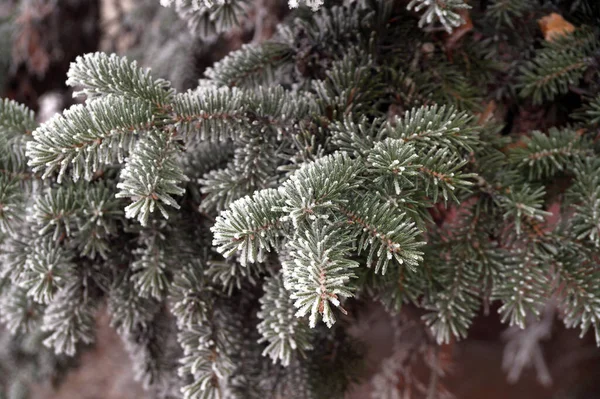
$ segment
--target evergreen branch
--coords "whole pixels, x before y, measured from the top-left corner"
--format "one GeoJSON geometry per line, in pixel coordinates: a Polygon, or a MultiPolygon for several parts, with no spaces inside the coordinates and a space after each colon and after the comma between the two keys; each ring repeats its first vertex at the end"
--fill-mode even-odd
{"type": "Polygon", "coordinates": [[[407,6],[408,11],[414,9],[417,13],[424,9],[424,11],[419,21],[419,27],[430,25],[435,21],[435,22],[439,21],[447,32],[451,33],[454,28],[458,27],[464,23],[464,21],[458,11],[458,10],[472,8],[462,0],[412,0],[407,6]]]}
{"type": "Polygon", "coordinates": [[[321,158],[311,163],[305,164],[280,186],[279,190],[283,198],[284,204],[276,209],[289,215],[284,220],[291,219],[295,227],[299,226],[303,221],[312,220],[321,217],[326,217],[326,212],[337,204],[342,204],[346,202],[345,194],[359,186],[361,182],[360,174],[364,167],[361,163],[357,162],[349,157],[344,153],[335,153],[335,154],[321,158]]]}
{"type": "Polygon", "coordinates": [[[265,271],[261,264],[243,265],[231,258],[223,260],[212,259],[208,261],[208,267],[204,275],[211,280],[215,284],[221,287],[224,292],[231,297],[235,290],[242,290],[242,283],[247,282],[254,286],[259,281],[259,275],[265,271]]]}
{"type": "Polygon", "coordinates": [[[14,232],[15,226],[23,220],[24,212],[23,204],[24,200],[23,192],[18,180],[3,174],[0,174],[0,231],[4,234],[9,234],[14,232]]]}
{"type": "Polygon", "coordinates": [[[369,252],[366,264],[370,267],[376,258],[375,273],[380,271],[385,274],[390,260],[394,259],[400,266],[406,265],[410,269],[414,269],[422,259],[422,252],[417,249],[426,243],[416,241],[417,236],[422,233],[410,218],[407,218],[405,213],[398,213],[397,208],[370,195],[366,196],[357,200],[350,201],[348,205],[340,207],[341,212],[346,216],[347,220],[353,231],[358,237],[358,247],[359,253],[368,248],[369,252]]]}
{"type": "Polygon", "coordinates": [[[510,326],[515,325],[525,329],[525,322],[529,313],[538,316],[543,304],[547,298],[549,286],[547,263],[538,256],[527,249],[516,249],[507,253],[500,269],[499,280],[494,286],[492,293],[492,299],[502,300],[502,305],[498,311],[502,316],[502,322],[509,321],[510,326]]]}
{"type": "Polygon", "coordinates": [[[350,48],[345,56],[340,60],[334,61],[332,66],[326,73],[326,79],[312,81],[312,87],[318,99],[319,104],[324,113],[330,114],[329,118],[334,120],[351,113],[362,114],[380,96],[381,84],[374,79],[372,69],[373,61],[369,55],[365,56],[360,49],[350,48]]]}
{"type": "Polygon", "coordinates": [[[55,354],[65,354],[72,357],[75,353],[77,344],[81,343],[86,344],[91,344],[94,340],[94,334],[95,322],[94,315],[95,305],[91,298],[87,297],[86,289],[82,285],[83,282],[75,279],[59,291],[45,311],[43,325],[43,330],[49,333],[44,342],[45,345],[54,349],[55,354]]]}
{"type": "Polygon", "coordinates": [[[237,89],[221,88],[209,88],[197,91],[189,91],[185,93],[177,94],[174,98],[172,106],[173,115],[171,117],[176,126],[180,126],[185,132],[199,132],[201,140],[223,141],[237,135],[240,130],[248,129],[249,125],[246,115],[246,105],[243,92],[237,89]]]}
{"type": "Polygon", "coordinates": [[[25,269],[19,279],[19,284],[27,290],[29,296],[37,302],[44,304],[49,304],[53,299],[55,295],[69,280],[75,267],[72,261],[72,254],[61,247],[55,245],[53,241],[46,239],[35,243],[31,253],[27,257],[25,269]]]}
{"type": "Polygon", "coordinates": [[[545,191],[543,187],[539,187],[535,189],[527,185],[522,187],[517,191],[513,188],[507,195],[499,196],[495,199],[497,204],[503,212],[503,218],[511,220],[515,223],[515,231],[518,236],[522,233],[522,224],[524,220],[528,220],[543,221],[550,213],[542,210],[545,191]]]}
{"type": "Polygon", "coordinates": [[[14,283],[9,286],[4,286],[0,298],[1,309],[0,318],[10,332],[14,334],[24,334],[29,333],[39,328],[42,322],[42,317],[44,313],[46,306],[35,301],[30,297],[25,289],[14,283]]]}
{"type": "Polygon", "coordinates": [[[295,301],[294,306],[298,309],[295,316],[302,317],[310,313],[309,324],[311,328],[315,327],[320,316],[329,328],[335,323],[335,317],[332,311],[330,304],[340,309],[346,315],[346,311],[341,307],[341,299],[353,296],[353,288],[347,285],[350,279],[356,277],[351,269],[358,267],[358,263],[348,259],[352,248],[352,238],[346,234],[341,233],[335,225],[327,225],[317,220],[309,228],[299,231],[297,236],[286,244],[289,250],[288,257],[282,263],[285,288],[291,293],[290,298],[295,301]]]}
{"type": "Polygon", "coordinates": [[[279,191],[272,189],[268,189],[257,192],[251,197],[247,196],[232,203],[229,209],[223,212],[217,217],[215,225],[210,229],[214,234],[213,246],[216,247],[217,251],[227,257],[238,251],[241,253],[239,259],[242,266],[248,263],[261,262],[264,258],[264,252],[277,247],[279,231],[282,226],[283,212],[274,209],[282,203],[283,198],[279,191]]]}
{"type": "Polygon", "coordinates": [[[0,99],[0,134],[4,139],[9,140],[22,135],[30,134],[35,129],[37,125],[34,112],[29,109],[25,106],[18,103],[12,100],[6,99],[0,99]]]}
{"type": "Polygon", "coordinates": [[[558,95],[567,93],[571,85],[577,84],[583,75],[585,70],[591,66],[593,61],[590,56],[596,49],[598,45],[594,30],[583,27],[574,32],[559,37],[555,40],[543,43],[544,47],[536,53],[535,58],[524,65],[521,69],[521,75],[520,79],[521,89],[520,96],[525,97],[532,96],[534,104],[539,104],[546,100],[551,101],[558,95]]]}
{"type": "Polygon", "coordinates": [[[51,233],[52,240],[56,242],[72,235],[70,230],[75,229],[78,215],[82,210],[82,206],[80,200],[73,187],[57,187],[59,188],[49,190],[45,195],[37,197],[33,209],[33,219],[36,223],[38,227],[38,234],[43,235],[51,233]]]}
{"type": "Polygon", "coordinates": [[[385,130],[387,126],[383,119],[370,120],[365,117],[360,118],[358,122],[354,122],[351,114],[342,120],[333,122],[330,126],[333,144],[340,150],[348,153],[357,157],[362,156],[366,156],[369,151],[374,147],[374,143],[383,139],[385,130]]]}
{"type": "Polygon", "coordinates": [[[219,86],[240,87],[246,87],[250,88],[262,85],[268,86],[274,79],[274,72],[287,61],[291,54],[291,50],[286,44],[274,42],[267,42],[259,46],[244,45],[241,49],[230,53],[222,60],[216,63],[204,73],[219,86]]]}
{"type": "Polygon", "coordinates": [[[94,259],[98,253],[102,259],[107,259],[110,250],[109,245],[109,239],[117,234],[117,230],[116,221],[120,219],[123,213],[122,210],[121,201],[115,199],[114,187],[109,189],[105,184],[97,184],[93,188],[86,190],[82,206],[82,221],[78,222],[79,228],[76,238],[76,243],[82,255],[94,259]]]}
{"type": "Polygon", "coordinates": [[[570,227],[578,240],[586,240],[592,244],[597,248],[600,247],[600,165],[596,162],[591,161],[582,164],[575,169],[575,178],[572,185],[567,192],[567,198],[570,203],[574,205],[574,213],[570,220],[570,227]]]}
{"type": "Polygon", "coordinates": [[[413,143],[407,143],[402,140],[388,138],[388,139],[376,143],[374,147],[369,153],[366,161],[369,168],[369,172],[376,176],[373,182],[379,186],[387,186],[388,184],[394,187],[394,190],[397,196],[406,188],[414,187],[415,176],[420,172],[417,163],[419,158],[414,149],[413,143]]]}
{"type": "Polygon", "coordinates": [[[172,195],[181,195],[186,191],[178,185],[187,179],[176,162],[175,156],[177,151],[173,135],[169,132],[153,130],[139,140],[133,153],[121,173],[121,182],[116,186],[121,190],[116,194],[116,198],[131,198],[134,202],[125,208],[125,217],[130,218],[137,218],[143,226],[147,225],[149,216],[157,207],[165,219],[169,217],[163,203],[179,210],[179,206],[172,195]]]}
{"type": "Polygon", "coordinates": [[[102,163],[110,163],[123,158],[123,148],[127,151],[132,149],[134,132],[151,128],[153,123],[152,107],[147,102],[135,99],[112,97],[106,97],[91,102],[85,106],[76,104],[63,114],[54,117],[34,131],[33,140],[27,143],[28,165],[36,172],[44,170],[43,178],[47,177],[55,171],[59,170],[58,181],[60,182],[69,165],[73,164],[72,179],[77,180],[82,176],[89,181],[102,163]]]}
{"type": "Polygon", "coordinates": [[[141,328],[147,327],[151,322],[160,308],[161,304],[153,298],[149,297],[143,297],[137,294],[130,277],[130,273],[128,272],[120,276],[113,284],[110,288],[108,298],[108,312],[111,317],[110,325],[117,330],[118,334],[122,336],[126,336],[134,333],[141,328]]]}
{"type": "Polygon", "coordinates": [[[158,107],[166,106],[171,100],[173,93],[169,83],[162,79],[153,79],[149,70],[144,70],[138,67],[136,61],[129,62],[126,57],[119,57],[115,54],[108,55],[104,53],[97,52],[78,56],[71,65],[67,75],[67,85],[82,88],[75,95],[85,94],[91,99],[111,95],[122,96],[131,99],[144,100],[158,107]]]}
{"type": "Polygon", "coordinates": [[[277,275],[266,280],[264,287],[265,293],[260,299],[261,309],[258,313],[258,317],[262,321],[256,326],[261,336],[259,343],[268,342],[267,346],[263,352],[263,356],[268,355],[275,362],[279,360],[284,367],[289,365],[293,354],[297,352],[301,354],[305,351],[314,349],[311,343],[311,332],[307,325],[301,320],[294,316],[293,301],[290,297],[290,293],[285,289],[281,275],[277,275]]]}
{"type": "Polygon", "coordinates": [[[595,97],[588,100],[584,105],[580,113],[576,117],[581,120],[590,125],[596,125],[600,123],[600,94],[595,97]]]}
{"type": "Polygon", "coordinates": [[[515,22],[518,22],[520,18],[524,17],[527,12],[532,10],[535,5],[531,0],[494,0],[494,2],[488,6],[485,16],[495,21],[497,27],[506,26],[513,29],[515,28],[515,22]]]}
{"type": "Polygon", "coordinates": [[[546,135],[538,131],[534,131],[530,137],[524,139],[524,147],[516,147],[512,149],[509,154],[509,160],[519,167],[528,171],[530,179],[535,178],[539,179],[551,177],[558,173],[572,168],[575,163],[591,153],[588,145],[578,132],[570,129],[561,129],[551,128],[546,135]]]}
{"type": "Polygon", "coordinates": [[[471,262],[458,260],[437,264],[441,275],[437,278],[442,289],[432,295],[430,302],[426,307],[432,312],[425,314],[422,318],[433,333],[438,344],[449,343],[453,335],[457,339],[466,338],[468,330],[479,309],[478,288],[479,274],[471,262]]]}
{"type": "Polygon", "coordinates": [[[406,142],[414,142],[419,150],[425,147],[440,146],[458,153],[460,149],[470,153],[479,142],[479,134],[480,128],[473,123],[473,117],[465,112],[461,112],[452,107],[434,105],[432,106],[423,106],[406,112],[403,118],[397,120],[395,124],[388,125],[386,132],[389,137],[402,140],[406,142]]]}
{"type": "Polygon", "coordinates": [[[463,173],[462,170],[468,162],[459,158],[446,148],[432,147],[430,150],[419,156],[423,163],[418,168],[420,173],[418,176],[426,195],[431,196],[434,203],[438,201],[440,191],[445,203],[450,199],[458,203],[460,202],[457,195],[461,190],[468,190],[473,184],[472,179],[477,175],[472,173],[463,173]]]}
{"type": "Polygon", "coordinates": [[[227,347],[229,343],[227,325],[227,315],[223,314],[218,308],[213,308],[208,320],[201,325],[197,325],[182,331],[178,334],[178,340],[183,349],[184,355],[181,359],[181,366],[178,371],[180,378],[191,374],[193,382],[183,387],[181,391],[185,399],[221,398],[224,392],[224,384],[227,378],[234,371],[235,366],[227,354],[227,347]]]}
{"type": "Polygon", "coordinates": [[[169,293],[169,301],[171,304],[171,311],[177,319],[177,324],[180,329],[189,328],[194,325],[199,325],[207,320],[209,311],[212,306],[212,301],[203,277],[204,266],[198,259],[195,259],[185,264],[181,272],[175,274],[169,293]]]}
{"type": "Polygon", "coordinates": [[[600,271],[596,265],[581,256],[583,251],[578,251],[578,253],[564,253],[561,260],[558,263],[558,270],[559,286],[558,290],[560,305],[564,314],[563,318],[565,325],[569,328],[574,327],[579,325],[581,329],[581,337],[583,337],[590,327],[593,327],[597,344],[600,346],[600,271]]]}
{"type": "Polygon", "coordinates": [[[168,261],[169,257],[159,246],[156,242],[152,242],[148,247],[138,249],[133,253],[139,256],[131,265],[132,274],[131,280],[138,294],[143,297],[152,297],[160,301],[170,286],[167,274],[168,261]]]}

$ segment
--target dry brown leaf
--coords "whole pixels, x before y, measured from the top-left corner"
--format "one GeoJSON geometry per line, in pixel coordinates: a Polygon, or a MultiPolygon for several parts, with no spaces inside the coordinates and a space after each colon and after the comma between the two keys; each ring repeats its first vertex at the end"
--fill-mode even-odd
{"type": "Polygon", "coordinates": [[[552,13],[539,19],[538,23],[546,41],[552,41],[559,37],[572,32],[576,29],[574,26],[563,18],[560,14],[556,13],[552,13]]]}
{"type": "Polygon", "coordinates": [[[492,100],[488,103],[487,103],[486,107],[483,112],[479,115],[478,120],[478,124],[481,125],[485,124],[487,122],[492,119],[497,106],[496,101],[492,100]]]}

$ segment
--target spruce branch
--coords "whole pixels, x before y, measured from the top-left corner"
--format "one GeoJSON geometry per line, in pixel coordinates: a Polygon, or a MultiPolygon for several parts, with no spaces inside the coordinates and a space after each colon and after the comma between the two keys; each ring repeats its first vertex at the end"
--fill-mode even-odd
{"type": "Polygon", "coordinates": [[[498,311],[502,316],[502,322],[508,321],[511,326],[516,325],[524,329],[526,320],[529,313],[538,317],[549,292],[548,266],[545,259],[529,248],[511,250],[507,252],[501,267],[497,282],[492,290],[492,299],[502,300],[502,305],[498,311]]]}
{"type": "Polygon", "coordinates": [[[312,221],[321,217],[327,218],[327,211],[347,201],[345,197],[352,189],[358,187],[361,182],[360,174],[364,167],[361,163],[355,161],[344,153],[335,153],[335,154],[321,158],[311,163],[305,164],[280,186],[279,190],[283,199],[283,205],[274,209],[288,214],[283,220],[291,219],[295,227],[306,221],[312,221]]]}
{"type": "Polygon", "coordinates": [[[575,211],[570,221],[570,227],[578,240],[586,240],[596,248],[600,247],[600,165],[595,161],[588,161],[579,165],[575,168],[575,178],[572,185],[567,192],[567,198],[569,202],[573,207],[575,211]]]}
{"type": "Polygon", "coordinates": [[[459,158],[446,148],[432,147],[430,150],[420,155],[423,160],[423,164],[418,169],[420,173],[418,176],[426,195],[431,196],[434,203],[438,201],[440,193],[446,203],[450,199],[459,204],[460,201],[457,195],[464,191],[468,191],[473,184],[473,180],[477,175],[473,173],[464,173],[463,170],[469,161],[459,158]]]}
{"type": "Polygon", "coordinates": [[[121,219],[123,213],[121,201],[115,199],[115,187],[110,187],[100,183],[85,191],[85,197],[82,201],[82,214],[78,224],[79,229],[76,238],[77,245],[82,255],[92,259],[96,258],[97,253],[102,259],[107,259],[110,249],[110,239],[117,235],[117,221],[121,219]]]}
{"type": "Polygon", "coordinates": [[[82,284],[84,282],[74,279],[59,291],[47,308],[44,314],[43,328],[48,334],[44,341],[45,345],[53,349],[56,354],[65,354],[72,357],[75,353],[77,344],[91,344],[94,340],[94,336],[95,322],[94,317],[95,304],[93,300],[87,296],[86,290],[82,284]]]}
{"type": "Polygon", "coordinates": [[[22,190],[18,180],[3,174],[0,177],[0,231],[4,234],[9,234],[14,232],[15,226],[23,220],[24,214],[24,198],[22,190]]]}
{"type": "Polygon", "coordinates": [[[587,27],[582,27],[569,34],[562,35],[551,41],[545,41],[541,50],[537,52],[535,58],[524,65],[521,69],[520,83],[521,87],[520,96],[525,97],[532,97],[534,104],[539,104],[545,101],[552,101],[559,95],[567,93],[570,87],[577,84],[583,75],[585,70],[592,66],[594,60],[591,56],[598,47],[595,30],[587,27]]]}
{"type": "Polygon", "coordinates": [[[56,242],[72,235],[70,231],[76,227],[78,213],[81,212],[81,204],[80,199],[73,187],[64,186],[53,189],[50,189],[45,195],[37,197],[33,207],[33,213],[32,218],[36,222],[38,229],[38,234],[43,235],[51,235],[52,240],[56,242]]]}
{"type": "Polygon", "coordinates": [[[271,41],[262,44],[259,46],[245,45],[239,50],[232,52],[222,60],[216,63],[204,73],[204,74],[219,86],[240,87],[244,87],[251,88],[261,86],[269,86],[275,79],[274,75],[277,69],[287,62],[291,55],[291,49],[287,44],[271,41]]]}
{"type": "Polygon", "coordinates": [[[588,330],[593,326],[597,345],[600,345],[600,292],[600,272],[596,264],[581,255],[586,251],[581,247],[578,252],[566,251],[559,255],[559,260],[557,266],[559,285],[558,291],[560,307],[564,314],[563,319],[566,326],[570,328],[578,325],[581,329],[581,338],[585,335],[588,330]]]}
{"type": "Polygon", "coordinates": [[[67,75],[67,85],[82,88],[74,95],[85,95],[90,99],[112,95],[125,97],[131,99],[143,100],[157,107],[164,107],[169,103],[173,95],[173,91],[168,82],[162,79],[155,79],[150,75],[150,71],[139,68],[136,61],[129,62],[126,57],[119,57],[115,54],[108,55],[104,53],[98,52],[78,56],[71,65],[67,75]]]}
{"type": "MultiPolygon", "coordinates": [[[[0,297],[0,303],[2,306],[2,310],[0,313],[0,319],[6,326],[11,333],[16,334],[24,334],[32,332],[39,328],[42,322],[42,319],[46,306],[35,301],[28,294],[27,290],[15,284],[11,284],[10,287],[6,286],[2,287],[2,294],[0,297]]],[[[9,280],[4,280],[5,285],[9,285],[9,280]]]]}
{"type": "Polygon", "coordinates": [[[60,183],[69,166],[73,167],[72,173],[73,181],[83,177],[89,181],[100,165],[122,160],[125,152],[129,152],[133,147],[134,142],[133,137],[138,131],[150,129],[153,122],[152,105],[142,100],[109,96],[91,102],[86,105],[74,105],[62,115],[55,116],[33,132],[33,140],[27,143],[28,164],[34,172],[43,171],[43,179],[58,170],[58,182],[60,183]]]}
{"type": "Polygon", "coordinates": [[[259,263],[243,265],[234,258],[223,259],[225,260],[211,259],[208,260],[208,267],[205,273],[206,278],[210,279],[217,287],[222,288],[223,292],[230,296],[235,292],[243,289],[243,283],[247,282],[251,285],[256,285],[259,280],[260,274],[264,272],[264,266],[259,263]]]}
{"type": "Polygon", "coordinates": [[[362,198],[350,201],[347,205],[341,207],[341,211],[345,216],[353,232],[358,238],[358,247],[359,253],[368,249],[368,257],[366,263],[369,267],[375,263],[375,272],[386,273],[390,260],[394,259],[400,267],[404,266],[413,270],[423,258],[419,247],[423,246],[425,242],[416,241],[421,232],[410,218],[406,217],[406,213],[400,213],[397,208],[388,203],[380,201],[377,197],[366,195],[362,198]]]}
{"type": "Polygon", "coordinates": [[[259,343],[268,342],[267,346],[262,353],[269,356],[274,362],[280,361],[283,366],[288,366],[294,353],[302,355],[304,351],[313,349],[311,342],[311,332],[304,320],[297,318],[293,309],[293,301],[290,296],[290,292],[285,289],[282,276],[278,275],[267,279],[264,287],[265,293],[260,299],[261,309],[258,313],[258,317],[262,321],[256,326],[261,336],[259,343]]]}
{"type": "Polygon", "coordinates": [[[461,151],[472,152],[479,142],[479,133],[481,128],[473,123],[473,117],[464,111],[459,111],[454,107],[433,105],[414,108],[406,112],[403,118],[399,118],[395,124],[387,125],[386,134],[391,138],[400,139],[406,142],[414,142],[418,150],[438,146],[449,149],[457,153],[461,151]]]}
{"type": "Polygon", "coordinates": [[[176,126],[181,127],[184,132],[199,133],[201,140],[223,141],[236,135],[240,130],[249,128],[245,112],[247,105],[244,101],[244,93],[238,89],[218,88],[207,88],[196,91],[190,91],[178,94],[174,97],[172,106],[173,114],[172,118],[176,126]]]}
{"type": "Polygon", "coordinates": [[[227,257],[238,251],[240,252],[239,262],[243,265],[256,262],[261,262],[264,258],[265,252],[277,247],[279,230],[282,226],[282,218],[285,214],[281,211],[277,211],[274,207],[282,205],[283,195],[278,190],[268,189],[257,192],[251,197],[247,196],[232,203],[229,209],[220,214],[211,230],[214,234],[213,246],[216,247],[217,251],[227,257]]]}
{"type": "Polygon", "coordinates": [[[0,134],[4,139],[9,140],[13,139],[22,135],[27,135],[32,133],[32,132],[37,126],[34,112],[25,106],[18,103],[13,100],[5,99],[0,99],[0,134]]]}
{"type": "Polygon", "coordinates": [[[212,299],[204,277],[204,273],[205,265],[198,259],[193,259],[184,265],[181,272],[175,274],[169,293],[169,301],[171,304],[171,311],[177,319],[177,324],[180,329],[189,328],[194,325],[198,325],[207,320],[209,312],[212,306],[212,299]]]}
{"type": "Polygon", "coordinates": [[[467,338],[468,330],[480,306],[480,301],[478,297],[478,288],[479,274],[473,262],[459,260],[434,263],[440,269],[438,279],[442,289],[434,293],[425,306],[430,312],[422,317],[426,324],[432,331],[438,344],[449,343],[453,336],[458,339],[467,338]]]}
{"type": "Polygon", "coordinates": [[[550,214],[542,209],[543,205],[543,199],[545,195],[545,191],[543,187],[536,188],[526,185],[517,190],[513,189],[506,195],[497,197],[496,201],[498,205],[503,212],[503,219],[512,221],[515,225],[515,231],[518,236],[523,232],[522,224],[531,220],[539,222],[544,220],[550,214]]]}
{"type": "Polygon", "coordinates": [[[417,13],[424,9],[424,11],[419,21],[419,27],[433,24],[435,21],[441,23],[445,30],[450,34],[454,28],[458,27],[464,23],[464,21],[458,11],[462,9],[472,8],[462,0],[412,0],[407,6],[408,11],[414,9],[417,13]]]}
{"type": "Polygon", "coordinates": [[[509,158],[512,163],[528,172],[530,179],[536,178],[541,179],[551,177],[560,172],[572,169],[576,162],[591,154],[591,150],[587,141],[577,132],[571,129],[563,129],[551,128],[547,135],[538,131],[534,131],[531,136],[524,139],[523,143],[523,147],[518,146],[512,149],[509,154],[509,158]]]}
{"type": "Polygon", "coordinates": [[[326,326],[331,327],[336,321],[331,305],[339,308],[342,313],[347,314],[341,304],[341,300],[353,296],[353,287],[348,285],[351,279],[356,277],[352,269],[360,266],[357,262],[349,259],[350,252],[353,248],[353,239],[347,234],[341,234],[335,225],[328,225],[318,219],[311,224],[309,228],[301,230],[286,246],[288,250],[287,258],[282,262],[285,288],[291,293],[290,297],[294,302],[294,306],[298,309],[295,316],[302,317],[309,314],[309,324],[312,329],[316,326],[317,321],[321,316],[326,326]]]}
{"type": "Polygon", "coordinates": [[[169,217],[166,209],[163,204],[179,209],[179,205],[171,195],[181,195],[186,191],[179,185],[187,179],[176,161],[177,143],[171,132],[167,131],[152,130],[137,142],[134,152],[127,160],[125,167],[121,173],[121,182],[116,185],[120,191],[116,194],[116,198],[129,198],[134,202],[125,208],[125,217],[130,218],[137,218],[143,226],[146,226],[150,215],[157,207],[165,219],[169,217]]]}
{"type": "Polygon", "coordinates": [[[26,289],[29,295],[37,302],[44,304],[49,304],[53,299],[56,293],[67,284],[75,267],[73,261],[71,252],[55,244],[52,240],[46,239],[42,239],[33,245],[34,247],[31,252],[27,257],[25,268],[18,281],[20,285],[26,289]]]}

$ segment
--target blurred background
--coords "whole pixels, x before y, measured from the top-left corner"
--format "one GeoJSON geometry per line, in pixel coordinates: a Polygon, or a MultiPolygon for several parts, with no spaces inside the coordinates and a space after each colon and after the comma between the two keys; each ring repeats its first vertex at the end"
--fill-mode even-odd
{"type": "MultiPolygon", "coordinates": [[[[73,103],[72,93],[65,85],[67,68],[77,55],[96,51],[115,52],[152,68],[154,76],[169,79],[179,91],[194,87],[206,68],[244,43],[265,40],[273,34],[274,28],[287,14],[287,1],[262,0],[261,15],[249,18],[238,29],[204,40],[190,33],[187,24],[172,9],[161,7],[158,0],[0,0],[0,91],[2,96],[16,100],[37,111],[41,122],[73,103]]],[[[406,387],[407,398],[426,397],[432,367],[443,371],[442,383],[450,397],[461,399],[542,399],[600,399],[600,354],[591,332],[580,339],[576,330],[567,330],[556,319],[555,309],[550,302],[542,318],[526,330],[510,329],[500,323],[496,308],[483,309],[470,331],[469,340],[437,347],[420,324],[418,311],[408,307],[393,320],[376,304],[359,318],[353,334],[364,342],[367,358],[365,382],[385,371],[386,378],[395,378],[399,387],[406,387]],[[402,327],[394,330],[389,326],[396,322],[402,327]]],[[[0,330],[0,398],[125,399],[146,397],[140,385],[135,382],[128,357],[116,333],[110,328],[107,315],[101,311],[97,314],[98,334],[97,343],[75,359],[57,359],[46,353],[39,336],[17,339],[4,330],[0,330]]],[[[369,381],[355,387],[349,398],[377,397],[369,381]]]]}

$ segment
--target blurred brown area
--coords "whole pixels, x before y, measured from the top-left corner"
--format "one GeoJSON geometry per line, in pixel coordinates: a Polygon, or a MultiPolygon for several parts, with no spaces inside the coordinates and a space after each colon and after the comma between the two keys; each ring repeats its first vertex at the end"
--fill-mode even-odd
{"type": "Polygon", "coordinates": [[[100,311],[97,321],[97,340],[95,345],[89,350],[83,353],[80,359],[80,366],[70,371],[62,383],[57,387],[52,387],[49,382],[33,387],[31,399],[129,399],[146,397],[145,393],[140,384],[134,380],[131,363],[120,339],[115,330],[109,326],[110,319],[106,311],[100,311]]]}
{"type": "MultiPolygon", "coordinates": [[[[545,387],[538,380],[534,369],[526,370],[514,385],[507,382],[506,374],[501,367],[504,348],[499,332],[507,327],[498,322],[498,317],[493,313],[488,316],[480,315],[470,332],[470,338],[452,345],[450,371],[440,382],[458,399],[546,399],[569,398],[592,399],[600,397],[600,351],[596,348],[591,333],[579,340],[578,331],[565,329],[561,323],[556,322],[550,339],[544,343],[544,355],[553,380],[552,385],[545,387]],[[568,396],[573,392],[577,392],[577,396],[568,396]]],[[[131,399],[148,397],[141,386],[134,379],[130,361],[117,334],[109,325],[109,318],[105,311],[100,311],[97,322],[98,330],[97,343],[81,356],[79,367],[69,372],[61,385],[53,387],[46,383],[34,387],[32,399],[131,399]]],[[[382,360],[389,356],[393,340],[389,317],[379,305],[372,305],[367,315],[361,315],[355,334],[367,345],[367,378],[347,395],[347,399],[370,399],[372,387],[368,377],[379,370],[382,360]]]]}

